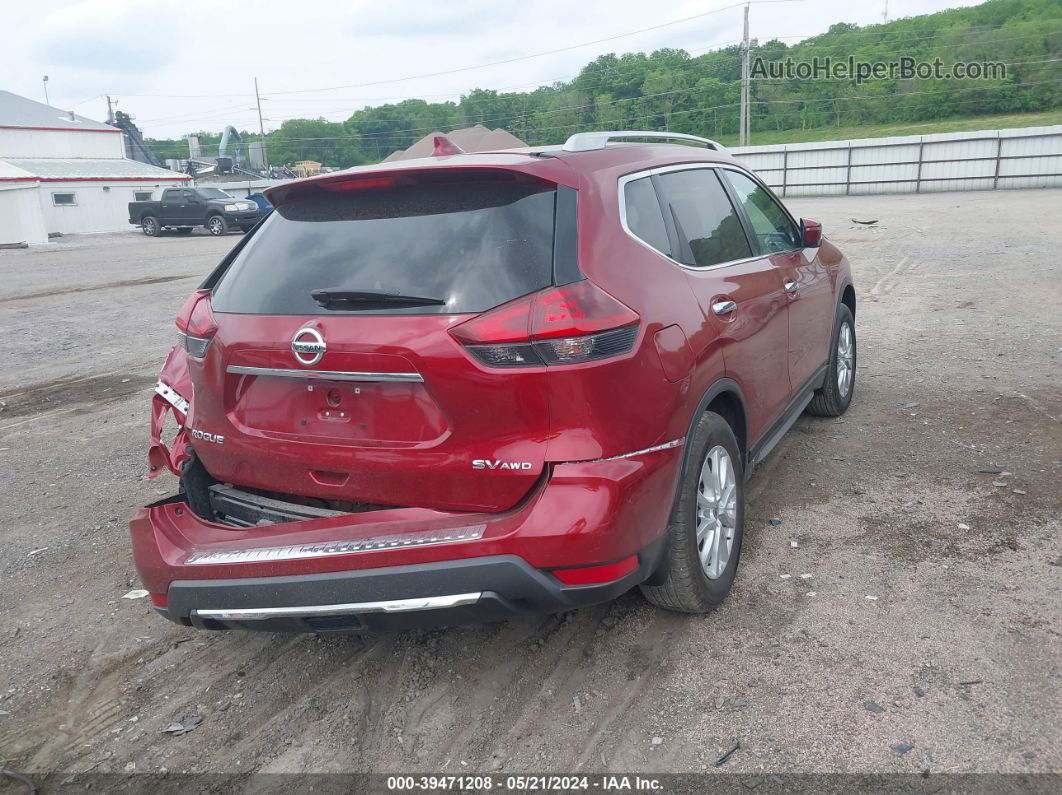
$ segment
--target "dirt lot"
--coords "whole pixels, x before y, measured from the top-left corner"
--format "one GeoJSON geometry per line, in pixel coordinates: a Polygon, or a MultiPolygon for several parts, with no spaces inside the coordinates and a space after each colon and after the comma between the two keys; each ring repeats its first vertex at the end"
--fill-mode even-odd
{"type": "Polygon", "coordinates": [[[372,638],[200,633],[163,622],[143,600],[120,599],[136,582],[125,525],[135,507],[174,490],[174,478],[144,479],[150,387],[174,335],[172,319],[182,298],[238,238],[145,238],[135,233],[69,238],[39,249],[0,252],[0,535],[0,759],[23,771],[452,771],[702,771],[741,740],[721,771],[1062,771],[1062,224],[1062,190],[793,200],[795,211],[819,219],[853,262],[859,297],[860,370],[854,405],[841,420],[802,419],[751,482],[743,565],[730,601],[712,615],[693,617],[657,612],[636,591],[610,605],[558,616],[372,638]],[[202,725],[181,737],[161,729],[190,711],[203,715],[202,725]]]}

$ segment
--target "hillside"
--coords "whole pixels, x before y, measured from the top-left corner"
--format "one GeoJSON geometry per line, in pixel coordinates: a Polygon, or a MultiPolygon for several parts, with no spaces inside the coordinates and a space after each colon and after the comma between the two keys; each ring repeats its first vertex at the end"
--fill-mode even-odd
{"type": "MultiPolygon", "coordinates": [[[[751,144],[909,133],[1013,125],[988,121],[992,115],[1016,119],[1062,108],[1062,3],[1057,0],[991,0],[980,5],[862,27],[845,23],[834,24],[826,33],[790,45],[779,39],[756,42],[751,56],[769,62],[823,58],[889,61],[906,55],[927,63],[937,58],[947,67],[961,61],[1005,63],[1007,75],[989,80],[904,79],[848,80],[757,79],[752,82],[751,144]]],[[[703,135],[731,143],[737,140],[741,50],[734,46],[694,56],[684,50],[664,49],[650,53],[606,54],[586,65],[575,79],[519,93],[476,88],[457,102],[428,102],[416,99],[353,111],[346,122],[290,118],[267,137],[272,163],[309,159],[340,167],[376,161],[433,130],[446,130],[478,123],[505,128],[532,144],[561,141],[572,132],[590,129],[666,129],[703,135]]],[[[148,141],[162,157],[186,157],[186,143],[179,141],[148,141]]],[[[204,143],[218,139],[204,132],[204,143]]]]}

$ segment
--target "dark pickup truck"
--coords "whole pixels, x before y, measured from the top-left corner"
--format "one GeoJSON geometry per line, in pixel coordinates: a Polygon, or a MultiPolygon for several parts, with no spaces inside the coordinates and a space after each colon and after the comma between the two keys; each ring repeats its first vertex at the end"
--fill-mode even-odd
{"type": "Polygon", "coordinates": [[[236,199],[220,189],[212,187],[195,188],[163,188],[160,200],[130,202],[128,206],[130,223],[141,227],[145,235],[158,236],[164,228],[175,228],[178,233],[187,234],[196,226],[204,226],[211,235],[225,235],[233,226],[245,232],[252,228],[261,217],[261,211],[254,201],[236,199]]]}

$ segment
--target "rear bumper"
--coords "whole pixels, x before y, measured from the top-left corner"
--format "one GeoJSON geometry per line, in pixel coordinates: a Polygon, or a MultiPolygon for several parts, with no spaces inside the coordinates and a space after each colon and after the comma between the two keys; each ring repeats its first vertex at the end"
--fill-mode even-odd
{"type": "Polygon", "coordinates": [[[682,451],[678,446],[611,461],[558,465],[518,507],[500,514],[449,513],[422,509],[393,509],[243,529],[207,522],[195,516],[179,498],[141,509],[130,523],[135,562],[142,581],[168,619],[199,627],[310,631],[350,631],[488,620],[529,612],[553,612],[609,600],[648,578],[656,568],[672,504],[682,451]],[[600,585],[566,586],[550,573],[551,569],[600,565],[622,560],[637,554],[638,567],[618,580],[600,585]],[[477,595],[458,604],[417,606],[402,601],[477,595]],[[275,608],[325,608],[266,612],[251,618],[232,617],[237,612],[275,608]],[[338,615],[322,615],[339,604],[350,608],[338,615]],[[229,611],[227,615],[199,611],[229,611]]]}
{"type": "Polygon", "coordinates": [[[204,629],[240,629],[306,632],[364,632],[471,623],[498,620],[522,614],[557,612],[611,600],[651,575],[663,545],[663,536],[639,555],[639,568],[620,579],[603,585],[564,587],[554,578],[514,556],[499,556],[360,571],[297,576],[207,581],[176,581],[170,585],[168,606],[157,610],[172,621],[204,629]]]}

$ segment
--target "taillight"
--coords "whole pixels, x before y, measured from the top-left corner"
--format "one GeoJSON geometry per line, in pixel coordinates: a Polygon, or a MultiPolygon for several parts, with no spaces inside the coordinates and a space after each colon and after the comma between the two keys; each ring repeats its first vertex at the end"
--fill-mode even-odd
{"type": "Polygon", "coordinates": [[[637,337],[639,316],[630,308],[586,280],[559,287],[555,287],[515,300],[452,328],[450,332],[481,363],[495,367],[516,367],[583,363],[629,353],[637,337]]]}
{"type": "Polygon", "coordinates": [[[189,297],[182,306],[176,319],[181,344],[189,355],[196,358],[203,358],[217,330],[210,303],[210,290],[198,290],[189,297]]]}

